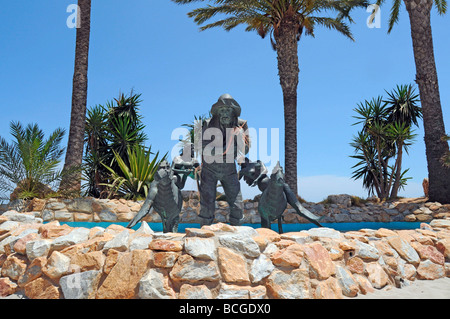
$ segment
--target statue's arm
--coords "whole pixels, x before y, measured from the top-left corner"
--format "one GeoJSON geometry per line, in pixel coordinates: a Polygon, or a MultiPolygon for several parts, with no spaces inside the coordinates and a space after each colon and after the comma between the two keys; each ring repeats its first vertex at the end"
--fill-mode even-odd
{"type": "Polygon", "coordinates": [[[284,186],[284,192],[286,196],[287,201],[296,211],[299,215],[305,218],[316,225],[320,227],[322,227],[322,225],[318,221],[322,218],[315,215],[308,210],[302,206],[297,197],[291,189],[287,183],[285,183],[284,186]]]}
{"type": "Polygon", "coordinates": [[[157,195],[158,190],[156,181],[153,181],[150,186],[148,194],[146,199],[140,210],[137,214],[130,222],[127,227],[128,228],[132,228],[150,212],[152,205],[157,195]]]}

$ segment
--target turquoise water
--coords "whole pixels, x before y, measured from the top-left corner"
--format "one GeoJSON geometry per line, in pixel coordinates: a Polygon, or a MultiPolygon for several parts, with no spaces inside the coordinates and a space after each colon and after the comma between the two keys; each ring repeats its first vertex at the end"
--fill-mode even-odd
{"type": "MultiPolygon", "coordinates": [[[[398,230],[415,229],[420,228],[421,222],[391,222],[387,223],[379,222],[362,222],[358,223],[322,223],[323,226],[340,231],[356,231],[362,229],[375,229],[384,228],[392,230],[398,230]]],[[[129,224],[125,222],[118,222],[114,223],[102,222],[97,223],[91,222],[60,222],[60,224],[66,224],[72,227],[82,227],[86,228],[101,227],[106,228],[111,225],[114,224],[120,225],[125,227],[129,224]]],[[[318,228],[318,226],[311,224],[283,224],[283,232],[294,232],[314,228],[318,228]]],[[[200,224],[191,224],[183,223],[179,225],[179,231],[177,232],[184,233],[186,228],[200,228],[200,224]]],[[[162,232],[162,223],[148,223],[152,230],[156,232],[162,232]]],[[[260,228],[261,224],[243,224],[243,226],[249,226],[255,228],[260,228]]],[[[272,224],[271,229],[278,232],[278,224],[272,224]]],[[[141,223],[139,223],[132,229],[136,230],[140,227],[141,223]]]]}

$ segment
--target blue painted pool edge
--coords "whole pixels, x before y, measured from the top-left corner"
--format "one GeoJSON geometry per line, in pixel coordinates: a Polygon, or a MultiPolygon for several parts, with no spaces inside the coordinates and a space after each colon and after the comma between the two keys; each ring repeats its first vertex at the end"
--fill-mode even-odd
{"type": "MultiPolygon", "coordinates": [[[[418,229],[423,222],[390,222],[386,223],[380,222],[361,222],[359,223],[322,223],[323,227],[331,228],[342,232],[351,231],[356,231],[362,229],[375,229],[384,228],[392,230],[399,230],[418,229]]],[[[86,228],[101,227],[106,228],[109,226],[114,224],[126,227],[129,223],[125,222],[101,222],[97,223],[93,222],[60,222],[60,224],[66,224],[71,227],[81,227],[86,228]]],[[[310,228],[318,228],[318,226],[311,224],[283,224],[283,233],[312,229],[310,228]]],[[[178,233],[184,233],[186,228],[200,228],[200,224],[183,224],[185,223],[179,225],[178,233]]],[[[154,232],[162,232],[162,223],[147,223],[154,232]]],[[[243,224],[243,226],[249,226],[253,228],[261,228],[261,224],[243,224]]],[[[278,224],[271,224],[271,229],[278,232],[278,224]]],[[[137,230],[142,225],[139,223],[131,229],[137,230]]]]}

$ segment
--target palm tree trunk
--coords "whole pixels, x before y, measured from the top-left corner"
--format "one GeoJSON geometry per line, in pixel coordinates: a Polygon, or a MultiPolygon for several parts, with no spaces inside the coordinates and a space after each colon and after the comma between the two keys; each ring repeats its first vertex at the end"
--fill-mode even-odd
{"type": "Polygon", "coordinates": [[[275,34],[277,56],[280,81],[283,93],[285,126],[285,180],[294,193],[298,195],[297,182],[297,89],[299,81],[298,47],[297,38],[297,31],[296,22],[292,19],[284,19],[275,34]]]}
{"type": "Polygon", "coordinates": [[[416,69],[416,81],[419,88],[423,114],[426,152],[429,178],[429,200],[444,203],[450,203],[450,168],[447,168],[442,165],[441,158],[445,155],[449,148],[448,143],[441,138],[445,135],[445,130],[441,105],[437,73],[434,54],[430,16],[431,8],[433,4],[433,0],[404,0],[410,19],[411,27],[411,31],[416,69]]]}
{"type": "MultiPolygon", "coordinates": [[[[72,102],[70,126],[64,169],[66,172],[82,164],[86,110],[87,99],[88,77],[88,62],[90,35],[91,0],[79,0],[78,3],[80,12],[79,16],[81,19],[79,27],[76,32],[76,42],[75,63],[73,81],[72,102]]],[[[79,192],[81,188],[81,171],[77,171],[76,173],[65,176],[61,183],[60,189],[64,191],[72,191],[79,192]]]]}

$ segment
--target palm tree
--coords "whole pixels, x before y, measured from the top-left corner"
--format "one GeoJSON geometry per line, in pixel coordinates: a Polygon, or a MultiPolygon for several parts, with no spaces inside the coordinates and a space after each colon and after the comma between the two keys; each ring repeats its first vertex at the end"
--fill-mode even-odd
{"type": "MultiPolygon", "coordinates": [[[[255,31],[263,38],[269,34],[273,48],[277,53],[279,76],[283,94],[285,126],[285,161],[286,181],[297,195],[297,89],[299,81],[298,42],[303,34],[314,36],[315,27],[319,25],[336,31],[353,40],[349,27],[344,19],[353,22],[349,14],[353,8],[366,6],[367,2],[363,0],[337,0],[333,1],[321,0],[209,0],[215,4],[193,10],[188,16],[193,17],[195,22],[200,25],[211,19],[218,14],[223,14],[229,17],[203,26],[200,30],[204,30],[215,27],[221,27],[228,31],[239,25],[246,25],[246,31],[255,31]],[[334,18],[328,15],[333,12],[337,14],[334,18]]],[[[184,4],[206,0],[171,0],[177,3],[184,4]]]]}
{"type": "MultiPolygon", "coordinates": [[[[445,129],[441,105],[437,72],[434,54],[432,32],[430,18],[431,10],[434,4],[440,15],[446,14],[447,0],[403,0],[410,18],[411,32],[413,47],[416,69],[416,81],[418,85],[423,112],[423,117],[425,137],[426,154],[428,167],[429,191],[429,200],[444,203],[450,203],[450,168],[443,166],[441,160],[449,150],[448,142],[443,138],[445,135],[445,129]]],[[[393,27],[399,21],[399,13],[401,4],[401,0],[394,0],[390,16],[388,33],[390,33],[393,27]]],[[[378,4],[382,4],[385,0],[378,0],[378,4]]]]}
{"type": "MultiPolygon", "coordinates": [[[[86,114],[88,79],[88,58],[89,52],[90,30],[91,0],[79,0],[78,4],[80,12],[79,16],[80,22],[76,32],[76,42],[75,63],[73,81],[72,102],[70,126],[68,141],[68,145],[65,159],[64,170],[68,171],[77,166],[81,166],[83,157],[84,138],[86,114]]],[[[81,188],[81,172],[77,171],[75,175],[63,179],[60,188],[66,191],[79,192],[81,188]]]]}
{"type": "Polygon", "coordinates": [[[57,128],[46,140],[43,132],[37,124],[29,124],[25,127],[19,122],[10,122],[11,133],[14,138],[12,143],[8,144],[5,139],[0,137],[0,191],[4,193],[2,197],[10,193],[10,200],[21,199],[28,199],[36,197],[42,198],[54,192],[50,186],[55,186],[61,179],[61,172],[58,171],[58,166],[65,149],[59,146],[65,133],[65,129],[57,128]]]}

